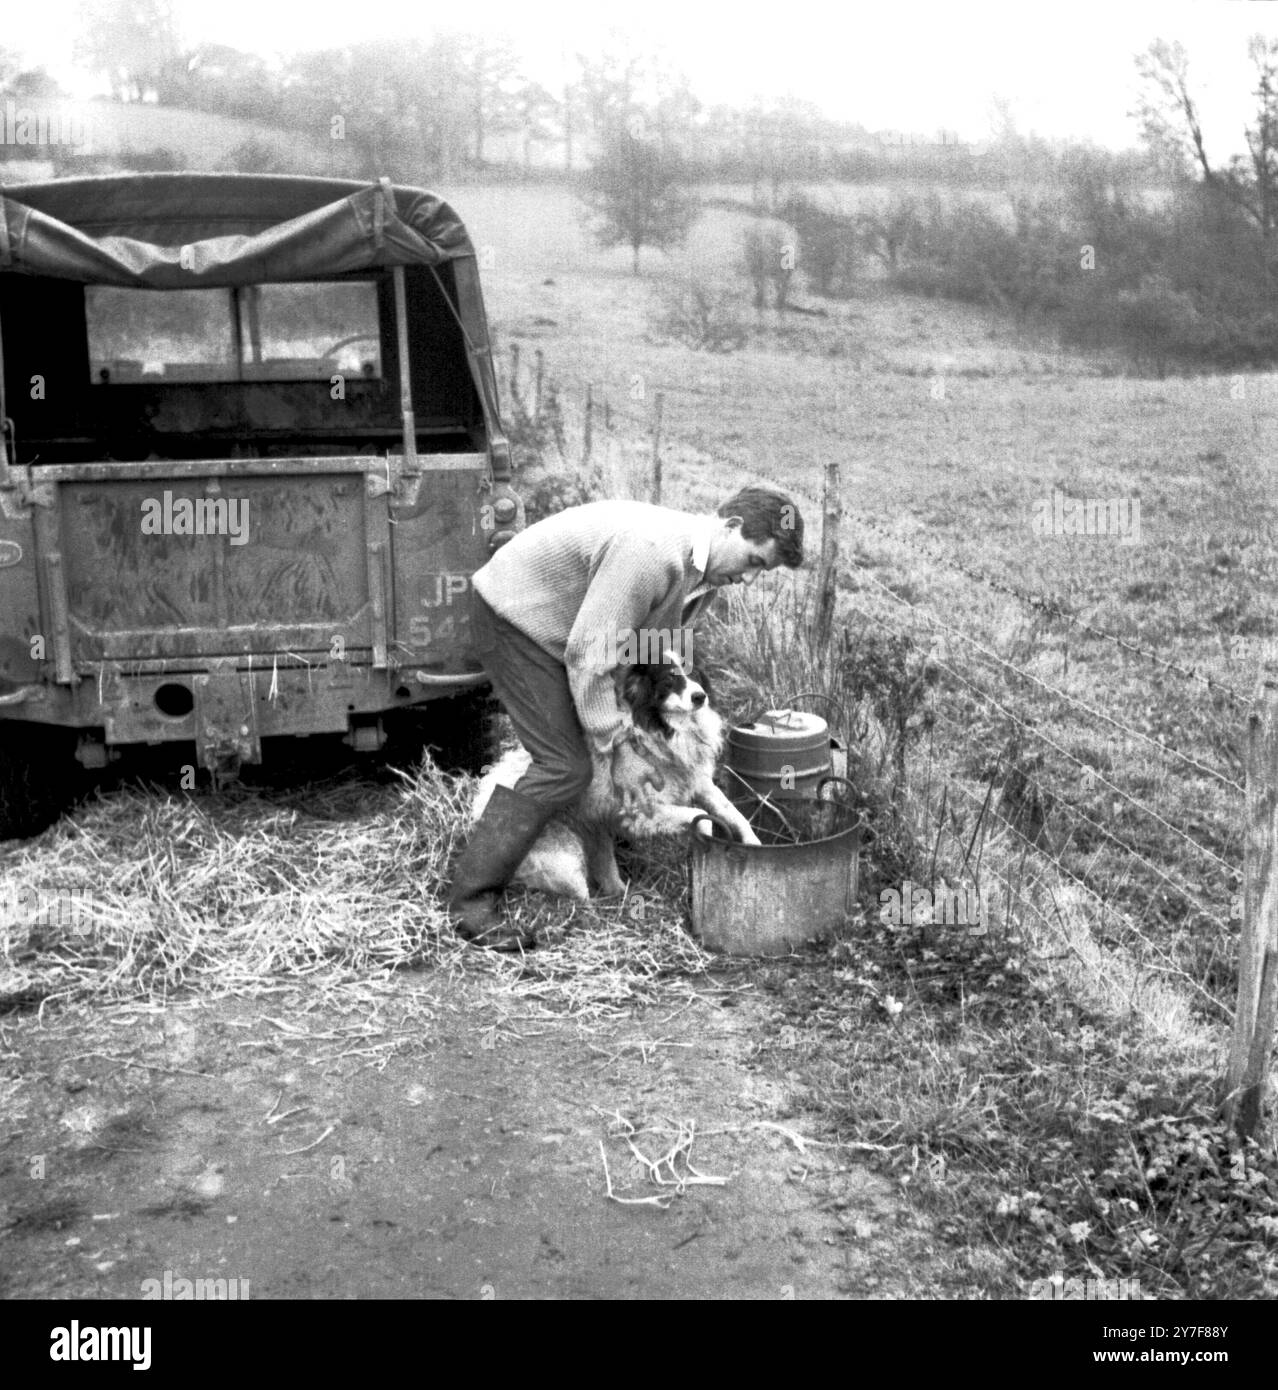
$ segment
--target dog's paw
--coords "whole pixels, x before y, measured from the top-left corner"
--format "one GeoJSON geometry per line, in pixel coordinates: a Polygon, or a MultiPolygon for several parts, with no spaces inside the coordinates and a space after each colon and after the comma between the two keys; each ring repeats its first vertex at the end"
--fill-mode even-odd
{"type": "Polygon", "coordinates": [[[601,880],[598,885],[597,897],[602,898],[620,897],[626,893],[628,884],[618,875],[614,878],[601,880]]]}

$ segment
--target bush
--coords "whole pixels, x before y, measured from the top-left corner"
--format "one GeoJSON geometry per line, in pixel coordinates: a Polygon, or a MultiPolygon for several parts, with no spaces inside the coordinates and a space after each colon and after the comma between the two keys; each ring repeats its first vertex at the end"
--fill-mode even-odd
{"type": "Polygon", "coordinates": [[[189,166],[184,152],[166,147],[157,147],[150,150],[135,152],[127,151],[122,154],[121,159],[126,168],[134,169],[140,172],[180,172],[189,166]]]}
{"type": "Polygon", "coordinates": [[[727,287],[692,280],[663,288],[658,307],[651,316],[654,329],[665,337],[685,344],[693,349],[719,353],[729,353],[747,346],[749,332],[735,296],[727,287]]]}
{"type": "Polygon", "coordinates": [[[856,245],[853,233],[847,225],[832,221],[814,221],[800,229],[800,261],[808,280],[809,287],[814,293],[827,297],[847,295],[853,287],[856,258],[856,245]]]}
{"type": "Polygon", "coordinates": [[[848,292],[851,288],[856,265],[857,239],[855,227],[850,219],[822,207],[803,195],[799,194],[789,198],[781,213],[797,230],[799,241],[799,263],[813,292],[827,297],[848,292]]]}
{"type": "Polygon", "coordinates": [[[562,469],[536,467],[518,473],[513,481],[524,503],[526,523],[529,525],[567,508],[600,499],[601,493],[598,477],[594,474],[577,473],[562,469]]]}
{"type": "Polygon", "coordinates": [[[230,150],[219,167],[222,171],[245,173],[282,173],[295,172],[291,162],[275,148],[266,142],[250,138],[230,150]]]}
{"type": "Polygon", "coordinates": [[[1205,317],[1204,324],[1206,350],[1216,365],[1226,369],[1243,367],[1264,368],[1278,361],[1278,314],[1261,310],[1241,319],[1229,316],[1205,317]]]}
{"type": "Polygon", "coordinates": [[[774,308],[781,309],[785,307],[791,280],[798,256],[798,237],[793,228],[775,218],[761,217],[745,229],[742,239],[743,251],[742,267],[754,288],[754,302],[757,309],[765,308],[768,285],[774,289],[774,308]]]}
{"type": "Polygon", "coordinates": [[[189,167],[184,152],[166,147],[156,147],[141,150],[126,148],[116,153],[85,154],[74,148],[55,147],[53,160],[56,177],[87,177],[118,173],[177,172],[189,167]]]}
{"type": "Polygon", "coordinates": [[[560,464],[565,462],[565,432],[559,385],[548,375],[543,378],[540,401],[512,380],[508,387],[508,399],[503,412],[507,437],[511,446],[513,467],[517,470],[536,468],[546,464],[553,444],[560,464]]]}
{"type": "Polygon", "coordinates": [[[596,500],[602,495],[602,483],[598,472],[579,469],[566,457],[563,413],[558,384],[547,375],[543,381],[541,402],[532,401],[512,383],[510,397],[504,412],[507,437],[511,446],[513,468],[512,485],[524,501],[526,521],[529,525],[565,508],[596,500]]]}
{"type": "Polygon", "coordinates": [[[901,288],[1015,311],[1022,316],[1058,310],[1064,302],[1066,276],[1078,263],[1078,247],[1062,231],[1057,214],[1050,202],[1021,197],[1012,201],[1013,224],[997,216],[985,202],[966,201],[945,205],[934,195],[921,215],[901,215],[906,225],[899,238],[903,265],[891,278],[901,288]]]}
{"type": "Polygon", "coordinates": [[[897,193],[893,195],[883,207],[860,215],[857,220],[857,232],[859,244],[867,253],[880,259],[892,275],[897,271],[902,256],[918,243],[922,229],[922,212],[915,198],[897,193]]]}
{"type": "Polygon", "coordinates": [[[1273,283],[1278,267],[1253,223],[1223,196],[1198,184],[1179,188],[1165,208],[1154,209],[1083,160],[1054,192],[1013,196],[1010,219],[998,217],[988,206],[973,201],[944,203],[935,194],[904,239],[893,283],[907,291],[992,306],[1055,323],[1063,341],[1094,348],[1117,347],[1139,368],[1165,374],[1171,365],[1230,369],[1266,366],[1278,361],[1278,317],[1257,288],[1273,283]],[[1083,270],[1079,256],[1086,245],[1093,249],[1096,267],[1083,270]]]}
{"type": "Polygon", "coordinates": [[[1209,335],[1192,297],[1176,289],[1163,277],[1151,276],[1135,291],[1121,291],[1117,296],[1115,320],[1120,341],[1138,365],[1152,364],[1160,376],[1164,376],[1169,361],[1191,359],[1202,354],[1209,335]]]}
{"type": "Polygon", "coordinates": [[[1081,277],[1065,296],[1058,320],[1058,333],[1063,343],[1082,348],[1098,349],[1117,344],[1119,340],[1117,301],[1118,290],[1114,278],[1098,271],[1092,277],[1081,277]]]}
{"type": "Polygon", "coordinates": [[[1000,303],[1005,299],[1000,281],[1015,253],[1014,235],[980,203],[968,201],[946,205],[934,194],[918,222],[905,262],[892,278],[894,284],[909,291],[979,304],[1000,303]]]}

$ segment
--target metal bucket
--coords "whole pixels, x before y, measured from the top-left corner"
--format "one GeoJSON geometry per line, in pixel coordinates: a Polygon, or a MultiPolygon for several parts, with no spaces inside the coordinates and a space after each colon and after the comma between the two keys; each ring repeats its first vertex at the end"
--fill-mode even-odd
{"type": "MultiPolygon", "coordinates": [[[[749,847],[736,841],[729,827],[712,815],[713,837],[707,838],[693,826],[690,872],[692,929],[707,949],[734,956],[777,956],[829,937],[844,925],[856,899],[862,824],[859,813],[847,805],[817,796],[759,801],[749,818],[763,845],[749,847]]],[[[824,778],[818,787],[840,779],[824,778]]]]}

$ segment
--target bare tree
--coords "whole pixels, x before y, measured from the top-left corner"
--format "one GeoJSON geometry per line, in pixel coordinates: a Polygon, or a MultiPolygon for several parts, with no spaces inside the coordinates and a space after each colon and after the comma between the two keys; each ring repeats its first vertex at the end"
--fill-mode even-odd
{"type": "Polygon", "coordinates": [[[747,117],[747,138],[756,205],[760,202],[760,185],[766,180],[771,191],[770,210],[779,211],[782,200],[782,185],[796,181],[800,181],[815,168],[819,159],[819,133],[822,123],[821,113],[815,105],[791,95],[767,105],[758,99],[754,101],[747,117]]]}
{"type": "Polygon", "coordinates": [[[106,77],[116,98],[124,102],[142,101],[150,95],[171,102],[183,89],[186,69],[181,53],[170,0],[86,0],[80,12],[80,29],[75,46],[76,57],[87,66],[106,77]]]}
{"type": "Polygon", "coordinates": [[[569,173],[573,172],[574,144],[577,127],[577,113],[580,96],[579,87],[574,83],[565,81],[560,106],[560,119],[564,143],[564,169],[569,173]]]}
{"type": "Polygon", "coordinates": [[[655,74],[655,99],[651,119],[658,141],[664,150],[678,150],[686,156],[694,120],[701,111],[701,103],[692,90],[690,81],[684,73],[661,67],[655,74]]]}
{"type": "Polygon", "coordinates": [[[580,106],[600,148],[629,132],[634,117],[643,115],[641,89],[645,78],[645,64],[638,55],[623,49],[610,48],[593,57],[577,54],[581,75],[575,89],[580,95],[580,106]]]}
{"type": "Polygon", "coordinates": [[[359,151],[365,172],[418,183],[425,176],[447,180],[467,159],[474,126],[466,73],[454,36],[442,35],[428,45],[416,40],[372,40],[352,47],[298,53],[288,65],[281,94],[282,117],[290,123],[306,129],[328,131],[336,117],[343,119],[343,138],[359,151]]]}
{"type": "Polygon", "coordinates": [[[470,107],[473,140],[472,155],[476,167],[485,163],[487,137],[505,133],[517,128],[517,91],[520,83],[518,60],[508,40],[473,34],[456,36],[455,44],[470,107]]]}
{"type": "Polygon", "coordinates": [[[513,108],[523,142],[523,160],[526,173],[531,169],[531,152],[534,144],[547,142],[554,138],[553,127],[548,123],[561,113],[560,104],[546,88],[537,82],[525,79],[520,82],[513,96],[513,108]]]}
{"type": "Polygon", "coordinates": [[[693,121],[702,108],[687,77],[663,51],[636,52],[622,36],[615,36],[607,47],[592,57],[577,53],[580,76],[572,91],[572,109],[583,116],[600,150],[616,142],[623,135],[655,142],[663,152],[687,158],[693,121]]]}
{"type": "Polygon", "coordinates": [[[426,47],[411,76],[406,76],[413,93],[412,111],[416,138],[423,153],[423,165],[433,175],[447,181],[471,158],[477,118],[474,99],[469,89],[465,43],[459,35],[442,33],[426,47]]]}
{"type": "Polygon", "coordinates": [[[1137,110],[1149,145],[1178,162],[1183,170],[1198,169],[1204,183],[1243,211],[1255,224],[1269,253],[1278,223],[1278,40],[1255,36],[1249,42],[1249,56],[1257,72],[1255,120],[1245,131],[1247,155],[1234,155],[1223,168],[1213,164],[1208,154],[1199,110],[1189,82],[1187,53],[1181,44],[1157,39],[1137,61],[1138,70],[1146,85],[1137,110]]]}

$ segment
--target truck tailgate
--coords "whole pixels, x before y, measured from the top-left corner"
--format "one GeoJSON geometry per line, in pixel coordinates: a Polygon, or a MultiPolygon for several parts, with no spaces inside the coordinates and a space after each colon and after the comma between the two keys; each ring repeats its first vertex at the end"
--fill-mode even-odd
{"type": "Polygon", "coordinates": [[[279,461],[246,469],[233,464],[211,476],[209,465],[164,464],[162,474],[132,465],[63,467],[49,470],[50,506],[36,508],[40,544],[59,662],[196,657],[252,653],[327,651],[338,636],[349,653],[365,649],[375,666],[386,665],[388,516],[385,495],[371,497],[365,462],[380,473],[381,461],[343,458],[279,461]]]}

